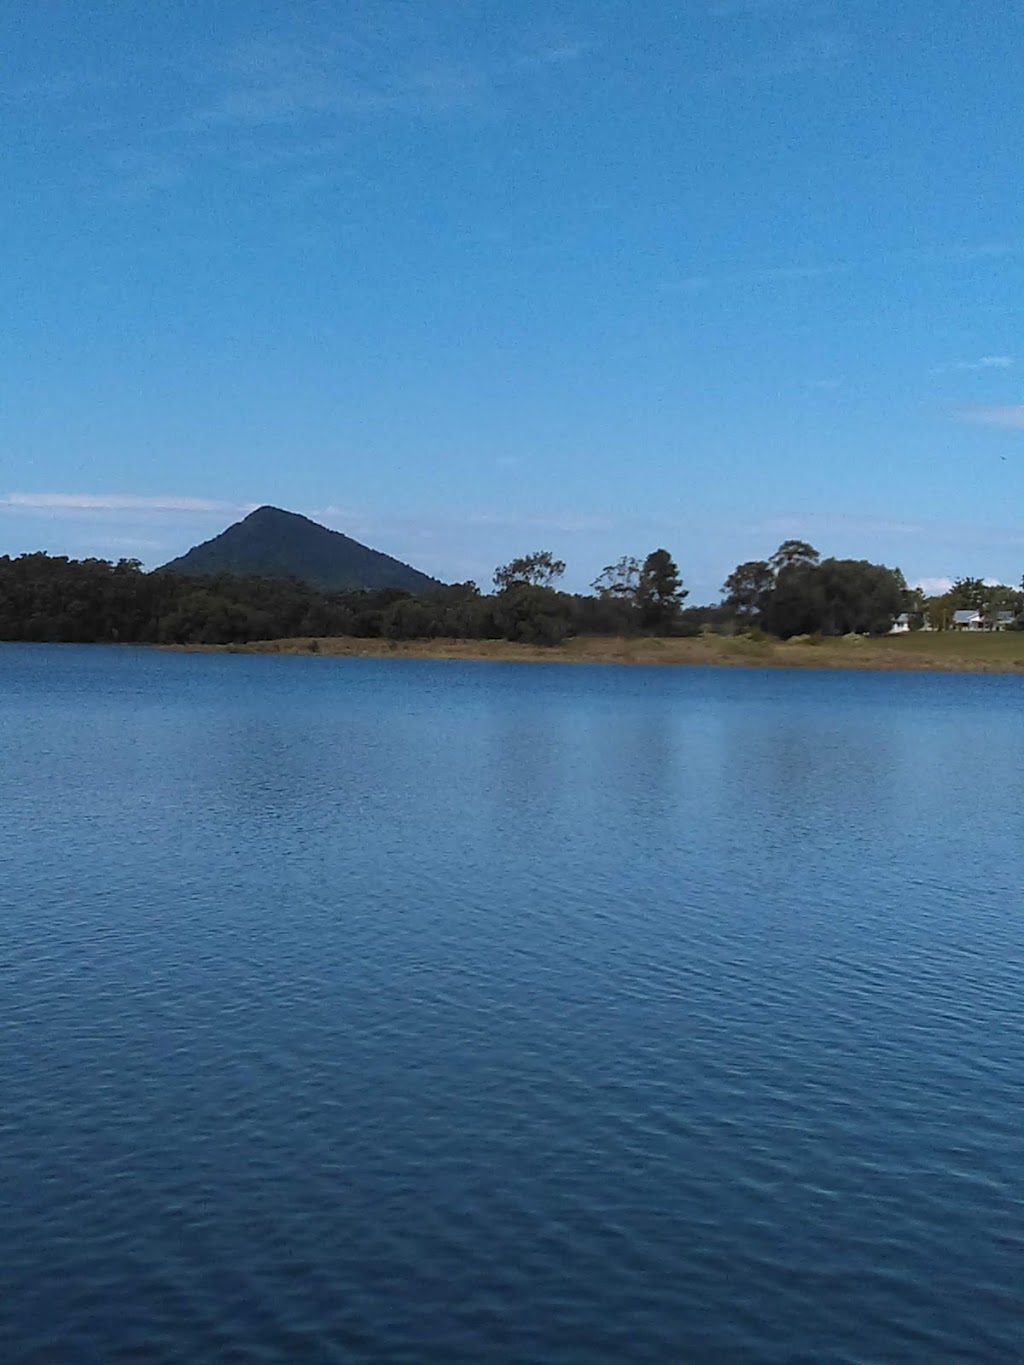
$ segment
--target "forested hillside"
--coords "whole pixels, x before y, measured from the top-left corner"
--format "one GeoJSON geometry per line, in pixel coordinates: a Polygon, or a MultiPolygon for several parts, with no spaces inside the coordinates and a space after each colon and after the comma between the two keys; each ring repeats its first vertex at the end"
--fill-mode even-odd
{"type": "Polygon", "coordinates": [[[404,563],[296,513],[263,506],[212,539],[197,546],[164,566],[165,570],[196,577],[230,574],[249,576],[296,578],[315,588],[327,590],[354,590],[392,588],[419,594],[438,586],[437,581],[404,563]]]}

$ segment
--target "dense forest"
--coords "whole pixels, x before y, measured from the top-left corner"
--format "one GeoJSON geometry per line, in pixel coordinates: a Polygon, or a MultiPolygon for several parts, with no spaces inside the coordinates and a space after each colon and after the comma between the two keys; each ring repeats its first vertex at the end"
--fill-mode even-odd
{"type": "Polygon", "coordinates": [[[404,639],[439,637],[498,638],[551,645],[579,632],[616,633],[642,628],[667,631],[688,629],[680,611],[684,593],[676,567],[664,550],[649,556],[628,599],[618,590],[583,597],[558,591],[553,585],[566,567],[546,552],[530,555],[496,571],[494,593],[484,594],[473,582],[433,586],[420,596],[394,587],[348,591],[321,591],[297,579],[223,574],[206,577],[186,576],[167,569],[145,573],[137,561],[74,560],[42,553],[0,558],[0,640],[185,644],[243,643],[260,638],[347,636],[404,639]]]}
{"type": "Polygon", "coordinates": [[[42,553],[0,558],[0,640],[182,644],[233,644],[260,639],[341,636],[405,639],[448,637],[556,644],[573,634],[695,635],[702,630],[764,632],[786,638],[801,634],[885,633],[903,611],[919,626],[928,612],[938,629],[949,623],[956,608],[1021,611],[1024,599],[1016,590],[989,587],[977,579],[960,579],[944,597],[926,601],[917,590],[908,590],[900,571],[864,561],[825,558],[803,541],[787,541],[767,560],[740,564],[725,582],[721,603],[686,608],[686,594],[676,562],[661,548],[641,560],[627,557],[601,571],[589,594],[566,593],[556,586],[566,567],[547,550],[527,555],[495,570],[493,591],[485,593],[473,582],[435,586],[418,596],[394,587],[357,591],[320,591],[296,579],[222,574],[200,578],[163,570],[144,572],[137,561],[74,560],[42,553]]]}

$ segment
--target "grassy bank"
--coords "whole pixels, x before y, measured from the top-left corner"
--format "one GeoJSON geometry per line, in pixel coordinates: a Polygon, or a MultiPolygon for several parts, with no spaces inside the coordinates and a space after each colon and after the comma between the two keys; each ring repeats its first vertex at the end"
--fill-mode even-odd
{"type": "Polygon", "coordinates": [[[205,652],[504,661],[861,669],[1002,672],[1024,671],[1024,632],[987,633],[919,632],[912,634],[869,639],[847,637],[814,641],[802,637],[788,642],[708,635],[697,639],[579,637],[553,648],[517,644],[505,641],[443,639],[408,641],[351,638],[287,639],[254,642],[244,645],[174,647],[205,652]]]}

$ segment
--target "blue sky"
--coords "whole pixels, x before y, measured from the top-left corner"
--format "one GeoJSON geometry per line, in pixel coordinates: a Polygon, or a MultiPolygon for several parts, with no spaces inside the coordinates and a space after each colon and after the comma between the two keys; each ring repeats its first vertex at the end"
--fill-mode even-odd
{"type": "Polygon", "coordinates": [[[0,102],[4,194],[0,353],[0,554],[36,549],[163,562],[264,501],[304,512],[444,578],[489,580],[495,563],[540,547],[568,560],[567,586],[584,587],[607,561],[664,545],[676,556],[694,601],[711,600],[732,566],[798,534],[828,553],[878,559],[928,582],[963,573],[1018,582],[1024,569],[1024,195],[1021,191],[1023,6],[1016,0],[630,0],[413,0],[148,6],[121,0],[7,0],[0,23],[0,102]]]}

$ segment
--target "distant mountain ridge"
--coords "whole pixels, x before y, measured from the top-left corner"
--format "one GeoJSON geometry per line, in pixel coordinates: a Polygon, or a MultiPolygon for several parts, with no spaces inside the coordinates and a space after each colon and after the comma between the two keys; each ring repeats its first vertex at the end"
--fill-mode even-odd
{"type": "Polygon", "coordinates": [[[418,595],[441,586],[437,580],[396,559],[298,514],[269,506],[262,506],[212,539],[194,547],[185,554],[162,566],[164,570],[190,576],[204,576],[224,573],[297,578],[316,588],[334,590],[397,588],[418,595]]]}

